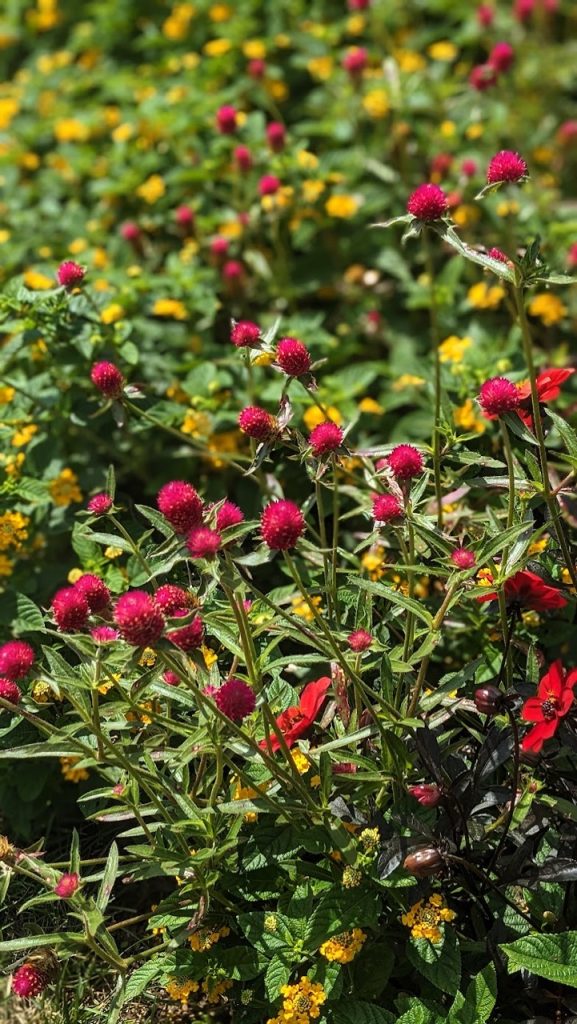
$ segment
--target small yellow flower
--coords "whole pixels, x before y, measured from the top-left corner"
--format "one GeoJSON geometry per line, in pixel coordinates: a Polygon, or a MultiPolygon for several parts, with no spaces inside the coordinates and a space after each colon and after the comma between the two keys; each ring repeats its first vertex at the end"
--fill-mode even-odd
{"type": "Polygon", "coordinates": [[[381,88],[371,90],[363,97],[362,102],[363,107],[367,114],[372,118],[378,120],[386,117],[390,109],[390,104],[387,92],[381,88]]]}
{"type": "Polygon", "coordinates": [[[89,779],[89,774],[87,770],[83,768],[76,768],[75,765],[81,760],[80,757],[68,756],[60,757],[61,772],[67,782],[77,783],[89,779]]]}
{"type": "Polygon", "coordinates": [[[326,1002],[327,996],[321,984],[312,982],[307,976],[302,976],[297,984],[281,986],[280,993],[283,998],[282,1007],[277,1017],[268,1019],[267,1024],[310,1024],[310,1021],[319,1018],[321,1013],[320,1007],[326,1002]]]}
{"type": "Polygon", "coordinates": [[[54,695],[50,684],[44,680],[37,680],[33,685],[31,691],[32,699],[39,704],[44,704],[48,703],[54,699],[54,695]]]}
{"type": "Polygon", "coordinates": [[[489,285],[485,282],[481,281],[471,287],[468,292],[468,300],[473,307],[479,309],[497,309],[505,295],[505,291],[503,287],[499,285],[489,285]]]}
{"type": "Polygon", "coordinates": [[[165,194],[166,188],[163,178],[157,174],[153,174],[136,189],[136,194],[150,205],[154,204],[165,194]]]}
{"type": "Polygon", "coordinates": [[[7,577],[13,574],[14,568],[14,562],[5,555],[0,553],[0,577],[7,577]]]}
{"type": "Polygon", "coordinates": [[[104,556],[108,559],[113,560],[120,557],[123,553],[123,549],[112,545],[106,548],[104,552],[104,556]]]}
{"type": "Polygon", "coordinates": [[[105,324],[109,325],[118,322],[124,316],[125,310],[119,303],[112,303],[101,310],[101,321],[105,324]]]}
{"type": "Polygon", "coordinates": [[[401,391],[409,387],[419,387],[425,384],[424,378],[411,374],[407,373],[399,376],[392,384],[392,390],[397,391],[401,391]]]}
{"type": "Polygon", "coordinates": [[[304,170],[314,170],[318,167],[319,163],[318,157],[313,153],[307,150],[302,149],[297,151],[296,157],[298,166],[304,170]]]}
{"type": "Polygon", "coordinates": [[[455,335],[451,335],[441,342],[438,350],[441,363],[451,362],[457,364],[462,362],[466,351],[473,343],[471,338],[465,336],[461,338],[455,335]]]}
{"type": "Polygon", "coordinates": [[[138,662],[139,665],[143,667],[151,667],[155,665],[157,658],[156,653],[153,649],[149,647],[145,647],[142,652],[138,662]]]}
{"type": "Polygon", "coordinates": [[[200,648],[200,651],[202,655],[207,669],[210,669],[212,665],[218,661],[218,657],[213,649],[203,644],[200,648]]]}
{"type": "Polygon", "coordinates": [[[21,549],[24,542],[28,539],[29,533],[28,529],[30,521],[29,517],[20,512],[8,512],[0,513],[0,551],[3,552],[12,548],[17,551],[21,549]]]}
{"type": "Polygon", "coordinates": [[[395,52],[394,56],[401,71],[407,73],[413,73],[423,69],[427,65],[424,58],[418,51],[406,50],[399,50],[395,52]]]}
{"type": "Polygon", "coordinates": [[[426,902],[422,899],[413,905],[401,918],[402,923],[411,929],[411,937],[416,938],[423,938],[433,943],[439,943],[442,939],[442,932],[441,927],[443,923],[453,921],[456,917],[456,913],[448,908],[444,899],[441,895],[435,893],[430,896],[426,902]]]}
{"type": "Polygon", "coordinates": [[[430,45],[427,51],[432,60],[444,62],[451,62],[455,60],[458,54],[458,50],[454,43],[445,39],[444,41],[439,41],[430,45]]]}
{"type": "Polygon", "coordinates": [[[230,929],[226,926],[217,929],[208,927],[202,928],[188,936],[188,941],[192,950],[198,952],[206,952],[222,938],[230,935],[230,929]]]}
{"type": "Polygon", "coordinates": [[[291,755],[293,763],[299,774],[306,774],[311,768],[311,763],[304,753],[298,749],[293,749],[291,755]]]}
{"type": "Polygon", "coordinates": [[[514,216],[518,214],[520,209],[519,203],[514,200],[504,200],[498,204],[496,210],[497,214],[501,217],[514,216]]]}
{"type": "Polygon", "coordinates": [[[80,579],[84,573],[82,569],[77,566],[69,571],[67,577],[67,581],[72,585],[76,583],[80,579]]]}
{"type": "Polygon", "coordinates": [[[134,136],[135,132],[135,127],[129,123],[122,123],[114,128],[111,134],[113,141],[117,143],[122,143],[126,142],[134,136]]]}
{"type": "Polygon", "coordinates": [[[319,952],[329,961],[343,964],[350,963],[362,948],[367,936],[360,928],[355,928],[350,931],[344,932],[321,944],[319,952]]]}
{"type": "Polygon", "coordinates": [[[384,556],[385,554],[384,548],[378,546],[368,550],[361,558],[361,564],[363,571],[367,572],[371,581],[377,581],[383,576],[386,568],[386,564],[384,556]]]}
{"type": "Polygon", "coordinates": [[[242,51],[245,57],[250,60],[263,60],[266,56],[266,45],[262,40],[252,39],[245,42],[242,47],[242,51]]]}
{"type": "Polygon", "coordinates": [[[165,990],[171,999],[181,1003],[185,1009],[188,1005],[188,1001],[190,994],[198,992],[200,987],[198,981],[186,980],[180,980],[175,978],[169,980],[165,985],[165,990]]]}
{"type": "Polygon", "coordinates": [[[218,57],[223,56],[231,50],[232,44],[228,39],[222,38],[215,38],[217,39],[210,40],[203,46],[203,51],[207,56],[214,57],[218,57]]]}
{"type": "Polygon", "coordinates": [[[179,300],[167,298],[159,298],[154,301],[152,308],[153,315],[180,320],[185,320],[189,317],[184,303],[179,300]]]}
{"type": "Polygon", "coordinates": [[[186,414],[180,429],[182,433],[195,438],[206,438],[211,434],[212,428],[212,420],[208,413],[195,410],[189,410],[186,414]]]}
{"type": "Polygon", "coordinates": [[[370,397],[365,397],[359,401],[358,408],[361,413],[379,415],[384,413],[383,407],[374,399],[370,397]]]}
{"type": "Polygon", "coordinates": [[[553,326],[562,320],[568,312],[567,308],[557,296],[549,292],[543,292],[535,295],[529,305],[528,309],[530,314],[535,317],[540,319],[545,326],[553,326]]]}
{"type": "Polygon", "coordinates": [[[358,198],[352,195],[344,194],[335,194],[330,197],[325,204],[325,210],[329,216],[339,219],[351,219],[357,212],[360,205],[358,198]]]}
{"type": "Polygon", "coordinates": [[[29,444],[32,439],[38,432],[38,426],[35,424],[26,424],[20,428],[12,435],[11,444],[14,447],[24,447],[29,444]]]}
{"type": "Polygon", "coordinates": [[[480,213],[478,207],[466,203],[458,205],[453,211],[453,219],[458,227],[469,227],[477,223],[480,218],[480,213]]]}
{"type": "Polygon", "coordinates": [[[317,426],[324,422],[331,421],[338,425],[342,425],[342,418],[341,414],[337,408],[332,406],[324,406],[322,409],[315,405],[310,407],[304,412],[303,417],[304,422],[308,430],[311,431],[317,426]]]}
{"type": "Polygon", "coordinates": [[[58,141],[62,143],[73,142],[83,142],[88,139],[90,133],[88,127],[80,121],[74,118],[65,118],[57,121],[54,127],[54,134],[58,141]]]}
{"type": "Polygon", "coordinates": [[[452,138],[455,136],[457,129],[455,122],[448,120],[444,120],[441,124],[439,129],[440,133],[443,138],[452,138]]]}
{"type": "Polygon", "coordinates": [[[78,484],[78,478],[74,472],[69,468],[64,468],[56,478],[50,482],[49,489],[52,500],[55,505],[59,507],[66,507],[73,503],[78,503],[82,501],[83,496],[78,484]]]}
{"type": "Polygon", "coordinates": [[[476,140],[482,137],[484,133],[484,127],[482,123],[475,122],[468,126],[465,132],[466,136],[470,140],[476,140]]]}
{"type": "MultiPolygon", "coordinates": [[[[309,622],[314,621],[315,616],[307,601],[299,595],[292,597],[291,601],[293,613],[309,622]]],[[[311,602],[315,609],[322,612],[321,605],[322,598],[318,596],[311,597],[311,602]]]]}
{"type": "Polygon", "coordinates": [[[49,277],[41,272],[30,269],[25,271],[23,277],[25,286],[31,290],[47,290],[55,287],[55,282],[53,278],[49,277]]]}
{"type": "Polygon", "coordinates": [[[322,81],[328,80],[332,75],[334,68],[334,59],[328,55],[311,58],[307,64],[307,70],[311,76],[322,81]]]}
{"type": "Polygon", "coordinates": [[[456,426],[468,432],[473,431],[479,434],[484,432],[486,428],[486,422],[477,415],[475,405],[472,399],[468,397],[463,405],[454,409],[453,414],[453,419],[456,426]]]}
{"type": "Polygon", "coordinates": [[[302,182],[302,188],[303,198],[306,203],[315,203],[324,191],[326,187],[324,182],[318,179],[307,179],[302,182]]]}

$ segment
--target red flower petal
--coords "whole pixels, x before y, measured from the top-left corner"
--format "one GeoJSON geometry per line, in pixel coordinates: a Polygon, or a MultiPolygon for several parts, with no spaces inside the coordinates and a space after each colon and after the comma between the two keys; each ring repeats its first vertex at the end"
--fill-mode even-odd
{"type": "Polygon", "coordinates": [[[301,694],[299,702],[299,707],[304,716],[312,722],[321,706],[331,683],[330,677],[323,677],[306,685],[301,694]]]}
{"type": "Polygon", "coordinates": [[[545,719],[543,713],[542,706],[543,700],[539,697],[532,697],[527,700],[523,706],[521,713],[521,718],[526,721],[539,722],[543,722],[545,719]]]}
{"type": "Polygon", "coordinates": [[[550,721],[537,724],[526,734],[521,743],[521,749],[525,751],[531,751],[537,753],[540,751],[545,741],[553,736],[557,728],[559,720],[556,718],[550,721]]]}

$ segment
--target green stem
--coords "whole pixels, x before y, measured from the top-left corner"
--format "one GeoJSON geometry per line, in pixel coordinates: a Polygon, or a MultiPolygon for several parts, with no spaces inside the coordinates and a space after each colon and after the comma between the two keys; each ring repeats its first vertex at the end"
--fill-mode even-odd
{"type": "MultiPolygon", "coordinates": [[[[412,599],[414,596],[415,580],[414,571],[411,567],[415,565],[415,534],[410,512],[410,503],[407,509],[407,523],[408,541],[407,560],[408,596],[412,599]]],[[[407,614],[405,640],[403,654],[403,659],[406,663],[412,650],[414,633],[415,619],[413,612],[409,610],[407,614]]]]}
{"type": "MultiPolygon", "coordinates": [[[[198,444],[191,438],[175,428],[163,423],[148,412],[140,408],[125,398],[123,404],[133,415],[145,420],[161,430],[176,438],[182,443],[187,445],[193,449],[197,454],[204,457],[208,453],[202,445],[198,444]]],[[[244,468],[229,455],[229,453],[221,452],[218,457],[227,462],[244,474],[244,468]]],[[[240,455],[239,457],[249,464],[251,460],[240,455]]]]}
{"type": "Polygon", "coordinates": [[[134,555],[148,576],[152,576],[153,570],[145,557],[140,550],[137,544],[133,539],[120,521],[113,514],[109,513],[108,518],[118,531],[125,541],[129,544],[134,555]]]}
{"type": "Polygon", "coordinates": [[[434,359],[434,407],[433,448],[434,479],[437,508],[437,524],[439,529],[443,530],[443,517],[441,471],[441,368],[439,348],[440,339],[438,327],[437,304],[434,280],[434,266],[429,236],[425,227],[423,235],[426,268],[429,285],[430,301],[429,309],[430,315],[430,328],[434,359]]]}
{"type": "Polygon", "coordinates": [[[332,514],[333,518],[332,549],[331,559],[332,577],[331,583],[333,595],[334,609],[335,613],[336,629],[340,628],[340,616],[338,592],[338,580],[337,575],[338,557],[339,521],[339,497],[338,476],[336,458],[333,453],[331,457],[333,476],[333,495],[332,514]]]}
{"type": "Polygon", "coordinates": [[[332,577],[329,572],[328,545],[324,508],[322,493],[322,487],[319,479],[315,479],[315,488],[317,509],[322,553],[324,578],[328,602],[328,611],[331,618],[334,614],[333,593],[331,583],[332,577]]]}
{"type": "MultiPolygon", "coordinates": [[[[427,672],[430,661],[430,655],[426,655],[423,659],[420,666],[412,696],[409,705],[407,712],[407,718],[413,717],[417,709],[422,689],[425,682],[427,672]]],[[[430,628],[433,633],[438,632],[443,622],[452,600],[457,584],[454,584],[448,589],[443,602],[433,620],[430,628]]]]}

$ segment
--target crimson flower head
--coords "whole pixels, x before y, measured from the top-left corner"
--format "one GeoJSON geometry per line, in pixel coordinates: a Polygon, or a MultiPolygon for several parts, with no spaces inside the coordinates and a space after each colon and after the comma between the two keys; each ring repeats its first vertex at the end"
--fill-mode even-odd
{"type": "Polygon", "coordinates": [[[345,71],[353,78],[360,76],[366,67],[368,62],[368,55],[367,50],[363,47],[356,47],[348,51],[342,61],[342,65],[345,71]]]}
{"type": "Polygon", "coordinates": [[[264,77],[266,70],[266,63],[264,59],[260,58],[254,58],[249,61],[247,68],[248,73],[253,79],[259,80],[264,77]]]}
{"type": "Polygon", "coordinates": [[[11,679],[0,677],[0,698],[1,698],[15,705],[19,703],[22,695],[19,686],[11,679]]]}
{"type": "Polygon", "coordinates": [[[220,686],[214,693],[214,700],[220,711],[235,723],[240,723],[253,712],[256,706],[256,698],[252,688],[239,679],[232,677],[220,686]]]}
{"type": "Polygon", "coordinates": [[[119,629],[124,640],[137,647],[152,646],[158,642],[164,630],[164,616],[149,594],[140,590],[132,590],[120,596],[117,601],[114,612],[114,620],[119,629]]]}
{"type": "Polygon", "coordinates": [[[408,787],[408,793],[422,805],[427,808],[433,808],[437,806],[442,799],[442,792],[436,784],[420,784],[408,787]]]}
{"type": "Polygon", "coordinates": [[[270,174],[266,174],[260,178],[258,185],[258,190],[260,195],[263,196],[273,195],[277,193],[281,186],[281,181],[276,175],[270,174]]]}
{"type": "Polygon", "coordinates": [[[463,174],[467,177],[471,177],[475,175],[477,171],[477,165],[476,161],[470,158],[467,158],[462,161],[461,166],[461,170],[463,174]]]}
{"type": "Polygon", "coordinates": [[[495,68],[489,63],[485,63],[473,67],[469,75],[469,84],[476,90],[480,92],[484,92],[496,84],[497,80],[497,73],[495,68]]]}
{"type": "MultiPolygon", "coordinates": [[[[521,570],[504,582],[504,594],[506,603],[510,606],[537,611],[547,611],[566,607],[567,599],[559,589],[546,584],[539,576],[528,570],[521,570]]],[[[497,595],[492,593],[477,597],[481,603],[495,599],[497,595]]]]}
{"type": "Polygon", "coordinates": [[[141,235],[141,231],[139,225],[131,220],[121,225],[120,231],[121,237],[125,240],[133,243],[139,240],[141,235]]]}
{"type": "Polygon", "coordinates": [[[256,440],[264,441],[271,437],[276,431],[278,426],[276,418],[266,410],[257,406],[249,406],[241,411],[238,418],[238,423],[241,431],[256,440]]]}
{"type": "Polygon", "coordinates": [[[238,260],[227,260],[222,267],[222,275],[223,279],[231,284],[239,284],[244,275],[244,267],[242,262],[238,260]]]}
{"type": "Polygon", "coordinates": [[[125,379],[122,373],[115,364],[107,361],[102,361],[93,365],[90,376],[93,384],[101,394],[108,398],[115,399],[119,399],[122,395],[125,379]]]}
{"type": "Polygon", "coordinates": [[[505,377],[496,377],[485,381],[481,387],[479,395],[479,402],[484,412],[491,416],[499,416],[516,410],[520,403],[519,389],[505,377]]]}
{"type": "Polygon", "coordinates": [[[71,260],[68,260],[61,263],[57,271],[57,279],[59,284],[69,290],[78,286],[84,279],[86,272],[86,268],[71,260]]]}
{"type": "Polygon", "coordinates": [[[499,73],[508,71],[514,62],[515,58],[515,53],[513,48],[508,42],[498,42],[493,47],[489,55],[489,62],[495,69],[499,73]]]}
{"type": "Polygon", "coordinates": [[[278,500],[270,503],[264,510],[261,516],[261,530],[264,541],[268,547],[274,550],[288,550],[295,547],[306,526],[302,511],[295,503],[289,500],[278,500]]]}
{"type": "Polygon", "coordinates": [[[567,254],[567,263],[570,269],[574,269],[577,265],[577,243],[573,243],[570,247],[567,254]]]}
{"type": "Polygon", "coordinates": [[[523,706],[521,713],[522,720],[536,723],[523,738],[521,746],[523,751],[538,753],[546,740],[550,739],[556,732],[562,718],[567,715],[574,702],[574,688],[577,683],[577,668],[566,673],[560,660],[556,660],[539,682],[537,696],[528,699],[523,706]]]}
{"type": "Polygon", "coordinates": [[[106,625],[105,625],[95,627],[90,630],[90,634],[93,640],[98,644],[104,644],[109,643],[119,638],[120,634],[118,630],[106,625]]]}
{"type": "MultiPolygon", "coordinates": [[[[331,685],[331,678],[323,677],[305,686],[300,696],[299,703],[286,709],[276,718],[276,723],[284,738],[286,745],[290,748],[313,724],[331,685]]],[[[262,740],[259,745],[263,749],[271,748],[274,752],[280,748],[280,743],[275,733],[271,733],[267,740],[262,740]]]]}
{"type": "Polygon", "coordinates": [[[109,590],[104,581],[94,574],[87,573],[82,575],[74,584],[75,589],[79,591],[85,598],[90,608],[91,612],[99,613],[107,609],[110,603],[111,595],[109,590]]]}
{"type": "Polygon", "coordinates": [[[25,963],[15,971],[12,977],[11,988],[13,993],[22,998],[30,998],[40,995],[46,987],[48,983],[47,975],[36,965],[32,963],[25,963]]]}
{"type": "Polygon", "coordinates": [[[248,171],[252,168],[253,162],[251,151],[246,145],[239,145],[234,150],[233,154],[234,160],[239,170],[244,171],[248,171]]]}
{"type": "Polygon", "coordinates": [[[33,666],[35,661],[35,654],[33,649],[27,642],[18,640],[13,640],[3,644],[0,648],[0,675],[4,676],[12,680],[17,680],[26,676],[33,666]]]}
{"type": "Polygon", "coordinates": [[[194,210],[190,206],[183,204],[176,208],[175,213],[175,220],[178,225],[185,228],[189,228],[194,224],[195,216],[194,210]]]}
{"type": "Polygon", "coordinates": [[[201,617],[197,615],[193,619],[189,624],[167,633],[167,639],[181,650],[185,652],[189,652],[198,649],[202,644],[204,633],[204,627],[201,617]]]}
{"type": "Polygon", "coordinates": [[[500,262],[507,263],[509,260],[508,256],[500,249],[496,247],[493,247],[488,250],[488,256],[500,262]]]}
{"type": "Polygon", "coordinates": [[[159,510],[169,522],[176,532],[184,534],[201,523],[203,507],[201,499],[193,486],[184,481],[170,481],[162,487],[157,496],[157,505],[159,510]]]}
{"type": "Polygon", "coordinates": [[[417,219],[426,223],[436,221],[444,216],[448,208],[448,201],[446,193],[437,184],[427,183],[417,187],[410,196],[407,202],[407,211],[417,219]]]}
{"type": "Polygon", "coordinates": [[[354,11],[367,10],[371,5],[372,0],[347,0],[347,5],[350,10],[354,11]]]}
{"type": "Polygon", "coordinates": [[[102,492],[94,496],[87,504],[87,510],[94,515],[101,516],[109,512],[112,507],[113,503],[111,496],[104,492],[102,492]]]}
{"type": "Polygon", "coordinates": [[[173,584],[164,584],[158,588],[154,595],[154,602],[165,616],[170,617],[177,612],[186,612],[191,606],[191,599],[189,594],[182,588],[173,584]]]}
{"type": "Polygon", "coordinates": [[[166,670],[163,674],[162,678],[165,683],[170,686],[179,686],[181,681],[178,675],[170,670],[166,670]]]}
{"type": "Polygon", "coordinates": [[[221,134],[232,134],[235,132],[237,125],[237,111],[232,105],[224,105],[217,110],[216,119],[217,128],[221,134]]]}
{"type": "Polygon", "coordinates": [[[482,3],[477,9],[476,14],[477,20],[480,26],[484,28],[489,27],[492,25],[494,18],[494,9],[491,5],[482,3]]]}
{"type": "Polygon", "coordinates": [[[218,511],[216,517],[216,528],[219,533],[228,528],[238,525],[244,521],[245,517],[241,509],[233,502],[225,500],[218,511]]]}
{"type": "Polygon", "coordinates": [[[339,448],[343,440],[343,431],[338,425],[330,421],[326,421],[318,425],[312,431],[309,437],[309,443],[311,447],[313,455],[317,458],[335,451],[339,448]]]}
{"type": "Polygon", "coordinates": [[[237,347],[255,346],[259,343],[261,335],[260,327],[256,323],[246,320],[244,321],[233,322],[231,333],[231,341],[237,347]]]}
{"type": "Polygon", "coordinates": [[[266,134],[267,140],[273,152],[281,152],[284,148],[286,140],[286,130],[284,125],[280,122],[271,122],[266,129],[266,134]]]}
{"type": "Polygon", "coordinates": [[[407,480],[419,475],[423,471],[424,461],[420,452],[413,446],[406,444],[401,444],[393,449],[393,450],[387,458],[387,463],[389,468],[392,472],[396,479],[407,480]]]}
{"type": "Polygon", "coordinates": [[[444,178],[448,173],[451,168],[454,159],[452,154],[442,152],[433,156],[430,169],[432,174],[440,178],[444,178]]]}
{"type": "Polygon", "coordinates": [[[476,563],[475,553],[463,547],[461,547],[454,550],[451,554],[451,560],[456,567],[463,570],[473,568],[476,563]]]}
{"type": "Polygon", "coordinates": [[[577,119],[569,119],[561,124],[557,132],[557,138],[561,144],[574,143],[577,139],[577,119]]]}
{"type": "Polygon", "coordinates": [[[221,547],[221,538],[220,533],[207,527],[201,527],[191,531],[187,539],[186,545],[190,556],[194,559],[208,559],[213,558],[221,547]]]}
{"type": "Polygon", "coordinates": [[[304,375],[310,370],[312,359],[310,353],[304,344],[297,339],[287,337],[280,340],[277,346],[276,355],[276,360],[279,366],[287,375],[297,377],[304,375]]]}
{"type": "Polygon", "coordinates": [[[54,891],[60,898],[67,899],[71,898],[75,893],[79,887],[79,877],[77,873],[65,873],[60,878],[54,889],[54,891]]]}
{"type": "Polygon", "coordinates": [[[212,241],[210,246],[212,254],[219,259],[224,258],[228,252],[229,248],[229,240],[221,236],[217,236],[212,241]]]}
{"type": "Polygon", "coordinates": [[[397,522],[404,517],[404,510],[401,503],[397,497],[391,494],[375,494],[372,498],[372,513],[376,522],[387,523],[397,522]]]}
{"type": "Polygon", "coordinates": [[[59,590],[54,596],[51,603],[51,609],[58,628],[63,632],[71,632],[83,629],[86,624],[90,614],[90,607],[84,595],[74,587],[67,587],[59,590]]]}
{"type": "Polygon", "coordinates": [[[348,644],[351,650],[356,653],[360,653],[370,648],[372,644],[373,639],[370,633],[361,629],[350,634],[347,639],[348,644]]]}
{"type": "Polygon", "coordinates": [[[493,156],[490,161],[487,171],[487,180],[488,184],[493,184],[505,182],[518,182],[522,180],[527,176],[528,170],[525,160],[516,152],[507,150],[502,150],[493,156]]]}

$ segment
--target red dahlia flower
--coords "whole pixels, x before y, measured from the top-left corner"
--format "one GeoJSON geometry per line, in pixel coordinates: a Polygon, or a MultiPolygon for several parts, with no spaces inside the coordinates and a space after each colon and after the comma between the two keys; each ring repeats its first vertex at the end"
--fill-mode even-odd
{"type": "MultiPolygon", "coordinates": [[[[505,599],[508,605],[516,605],[521,608],[537,611],[546,611],[566,607],[567,599],[559,589],[548,585],[536,574],[528,570],[521,570],[505,581],[504,588],[505,599]]],[[[479,602],[485,602],[495,599],[497,595],[493,592],[479,597],[479,602]]]]}
{"type": "Polygon", "coordinates": [[[577,669],[573,669],[566,675],[561,660],[556,660],[539,682],[537,696],[530,698],[525,702],[521,714],[523,720],[536,723],[522,739],[522,750],[538,753],[546,740],[554,735],[560,723],[561,718],[567,715],[574,702],[574,688],[577,683],[577,669]]]}
{"type": "MultiPolygon", "coordinates": [[[[551,368],[543,371],[538,375],[536,382],[539,403],[544,404],[559,397],[561,385],[575,372],[574,368],[559,369],[551,368]]],[[[526,382],[516,386],[520,400],[520,405],[516,411],[527,427],[532,430],[533,424],[530,382],[526,382]]]]}
{"type": "MultiPolygon", "coordinates": [[[[284,738],[286,745],[290,748],[312,725],[322,705],[331,684],[331,678],[323,677],[315,681],[307,684],[301,694],[298,705],[292,706],[281,713],[276,719],[276,723],[284,738]]],[[[263,749],[271,748],[274,752],[280,748],[280,742],[273,732],[266,740],[262,740],[259,745],[263,749]]]]}

